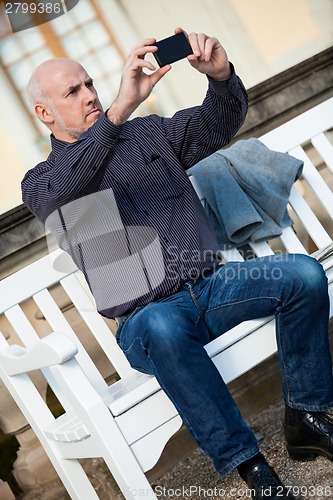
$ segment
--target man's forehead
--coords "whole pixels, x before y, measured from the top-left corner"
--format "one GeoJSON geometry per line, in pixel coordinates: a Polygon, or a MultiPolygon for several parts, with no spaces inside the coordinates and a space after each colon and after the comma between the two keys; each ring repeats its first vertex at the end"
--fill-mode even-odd
{"type": "Polygon", "coordinates": [[[76,86],[90,79],[89,75],[86,71],[80,64],[75,61],[67,60],[69,61],[55,61],[49,69],[49,72],[45,72],[44,78],[45,78],[47,85],[46,85],[50,90],[56,87],[60,90],[61,89],[65,89],[74,86],[76,86]]]}
{"type": "Polygon", "coordinates": [[[70,85],[77,83],[82,80],[86,80],[89,76],[85,69],[79,64],[74,62],[70,62],[72,63],[59,64],[58,68],[56,68],[55,73],[55,77],[63,81],[64,84],[70,83],[70,85]]]}

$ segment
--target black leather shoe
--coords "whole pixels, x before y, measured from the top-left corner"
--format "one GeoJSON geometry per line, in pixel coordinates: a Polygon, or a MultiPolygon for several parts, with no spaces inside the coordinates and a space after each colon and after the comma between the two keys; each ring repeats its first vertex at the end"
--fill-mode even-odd
{"type": "Polygon", "coordinates": [[[296,497],[293,496],[282,483],[277,475],[271,467],[267,463],[261,462],[249,469],[246,476],[245,480],[251,490],[252,498],[256,500],[282,500],[291,499],[296,500],[296,497]]]}
{"type": "Polygon", "coordinates": [[[304,416],[300,423],[295,426],[291,427],[284,424],[284,431],[286,439],[289,456],[293,459],[300,460],[313,460],[319,455],[326,457],[333,462],[333,417],[325,412],[313,413],[307,412],[304,416]]]}

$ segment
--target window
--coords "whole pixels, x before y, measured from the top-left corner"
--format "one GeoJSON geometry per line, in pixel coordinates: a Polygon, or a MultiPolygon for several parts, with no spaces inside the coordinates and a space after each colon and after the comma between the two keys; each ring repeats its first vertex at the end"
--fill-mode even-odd
{"type": "Polygon", "coordinates": [[[66,56],[77,60],[82,64],[96,83],[101,102],[105,107],[110,102],[110,98],[115,97],[118,91],[122,69],[124,61],[124,57],[121,50],[105,22],[94,1],[82,1],[74,9],[67,14],[56,19],[51,23],[55,34],[61,43],[66,56]]]}
{"type": "Polygon", "coordinates": [[[96,84],[102,104],[106,107],[110,100],[117,95],[124,60],[124,56],[110,29],[104,21],[103,16],[94,0],[79,2],[72,10],[48,23],[13,34],[3,6],[0,12],[0,64],[9,82],[20,101],[32,124],[36,131],[37,139],[42,135],[48,135],[47,129],[35,117],[29,106],[26,90],[27,83],[33,70],[42,62],[53,57],[69,57],[77,60],[83,65],[94,80],[96,84]]]}

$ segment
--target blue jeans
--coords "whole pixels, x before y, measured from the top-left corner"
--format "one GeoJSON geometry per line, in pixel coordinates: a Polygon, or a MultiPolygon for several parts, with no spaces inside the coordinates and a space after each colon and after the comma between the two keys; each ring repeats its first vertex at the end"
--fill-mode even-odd
{"type": "Polygon", "coordinates": [[[117,339],[131,365],[138,370],[155,376],[163,389],[174,404],[187,427],[201,448],[210,456],[218,473],[225,474],[258,452],[257,439],[244,421],[220,374],[204,349],[204,345],[245,320],[275,315],[278,351],[282,375],[282,383],[285,402],[293,408],[316,411],[323,411],[333,408],[333,388],[332,365],[328,334],[329,305],[327,279],[321,266],[313,258],[303,255],[277,255],[241,262],[230,262],[212,271],[204,278],[186,282],[179,291],[136,310],[122,321],[117,332],[117,339]]]}

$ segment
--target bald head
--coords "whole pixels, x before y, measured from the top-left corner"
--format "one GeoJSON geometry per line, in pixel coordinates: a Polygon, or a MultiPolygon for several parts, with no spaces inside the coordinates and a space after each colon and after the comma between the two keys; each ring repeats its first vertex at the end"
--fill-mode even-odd
{"type": "Polygon", "coordinates": [[[28,84],[28,94],[37,116],[53,133],[57,138],[71,142],[75,140],[95,122],[103,111],[91,78],[83,67],[77,62],[71,59],[61,58],[54,58],[46,61],[39,65],[33,73],[28,84]]]}
{"type": "Polygon", "coordinates": [[[83,69],[81,65],[72,59],[62,58],[53,58],[45,61],[38,66],[33,73],[30,78],[27,89],[28,95],[32,105],[39,103],[50,103],[52,99],[52,83],[60,77],[63,72],[71,72],[73,68],[78,66],[83,69]]]}

